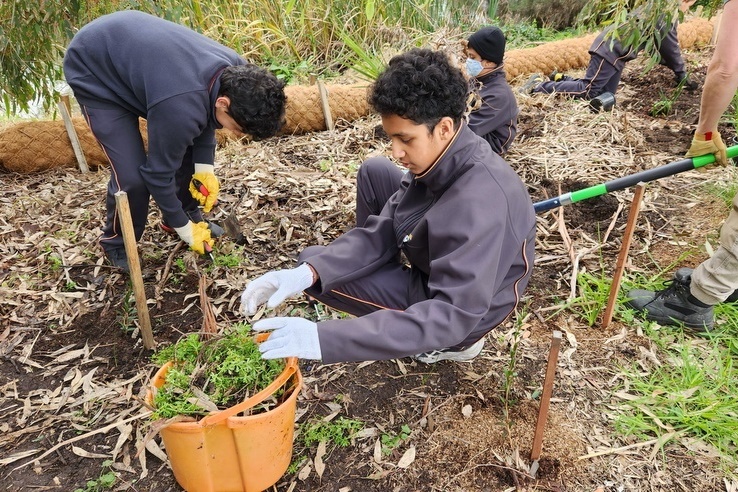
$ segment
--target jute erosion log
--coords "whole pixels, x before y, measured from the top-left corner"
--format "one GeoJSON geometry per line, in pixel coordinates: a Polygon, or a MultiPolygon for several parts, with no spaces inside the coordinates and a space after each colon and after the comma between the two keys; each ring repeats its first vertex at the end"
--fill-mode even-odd
{"type": "MultiPolygon", "coordinates": [[[[62,120],[43,120],[23,122],[8,127],[0,132],[0,167],[13,172],[26,173],[37,172],[60,167],[76,167],[76,158],[62,120]]],[[[307,132],[326,130],[326,125],[317,86],[287,86],[285,90],[287,96],[286,123],[281,134],[299,134],[307,132]]],[[[328,101],[334,120],[352,121],[368,114],[370,110],[367,100],[367,84],[350,86],[342,85],[327,85],[328,101]]],[[[107,159],[86,123],[82,117],[74,117],[73,123],[89,167],[94,168],[107,165],[107,159]]],[[[219,129],[216,133],[219,146],[235,138],[234,134],[219,129]]],[[[140,128],[145,146],[147,142],[146,120],[140,120],[140,128]]]]}

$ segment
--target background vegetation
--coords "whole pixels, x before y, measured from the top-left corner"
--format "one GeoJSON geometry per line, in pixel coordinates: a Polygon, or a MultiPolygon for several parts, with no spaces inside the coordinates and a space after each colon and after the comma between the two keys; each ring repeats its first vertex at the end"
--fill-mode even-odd
{"type": "MultiPolygon", "coordinates": [[[[502,24],[508,37],[508,48],[552,37],[555,31],[573,27],[582,6],[587,5],[585,19],[590,27],[622,17],[624,12],[638,4],[645,4],[646,14],[630,35],[636,39],[659,12],[673,10],[678,0],[633,1],[623,0],[602,0],[591,2],[580,0],[489,0],[481,2],[472,0],[226,0],[62,0],[6,0],[0,3],[0,86],[3,96],[2,104],[8,116],[28,110],[31,105],[53,108],[58,84],[62,80],[61,61],[66,46],[77,29],[98,16],[123,9],[137,9],[186,25],[234,49],[253,62],[271,69],[274,73],[288,81],[305,79],[312,75],[329,78],[359,64],[359,73],[371,76],[381,67],[388,54],[426,43],[430,38],[452,40],[490,23],[502,24]]],[[[714,3],[720,0],[700,0],[704,3],[714,3]]]]}

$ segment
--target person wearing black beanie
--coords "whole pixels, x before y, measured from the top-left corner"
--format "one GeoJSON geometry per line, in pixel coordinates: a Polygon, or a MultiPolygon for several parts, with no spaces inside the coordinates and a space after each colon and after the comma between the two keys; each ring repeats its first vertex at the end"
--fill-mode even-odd
{"type": "Polygon", "coordinates": [[[495,26],[487,26],[478,30],[467,39],[465,48],[466,62],[466,71],[471,78],[478,105],[469,115],[468,122],[470,128],[489,143],[495,153],[501,155],[507,152],[517,133],[517,119],[519,111],[513,91],[507,82],[503,66],[503,62],[506,39],[500,28],[495,26]]]}
{"type": "Polygon", "coordinates": [[[468,38],[468,46],[478,53],[482,59],[492,62],[498,65],[502,64],[505,50],[506,39],[501,29],[495,26],[488,26],[477,31],[468,38]]]}

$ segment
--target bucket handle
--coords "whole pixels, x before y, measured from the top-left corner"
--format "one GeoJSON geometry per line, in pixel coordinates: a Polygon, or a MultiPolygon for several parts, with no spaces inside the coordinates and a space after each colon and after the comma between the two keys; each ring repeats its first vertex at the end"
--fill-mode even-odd
{"type": "Polygon", "coordinates": [[[291,356],[287,361],[286,367],[280,375],[276,377],[274,381],[265,388],[242,402],[226,409],[207,416],[200,420],[199,423],[201,427],[216,425],[224,420],[248,409],[262,402],[277,391],[281,387],[298,371],[297,359],[291,356]]]}

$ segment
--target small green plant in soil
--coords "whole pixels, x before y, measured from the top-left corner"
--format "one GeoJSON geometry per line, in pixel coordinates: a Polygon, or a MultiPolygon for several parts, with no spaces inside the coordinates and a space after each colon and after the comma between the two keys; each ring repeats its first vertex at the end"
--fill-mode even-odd
{"type": "Polygon", "coordinates": [[[407,425],[402,425],[399,434],[388,433],[381,434],[381,447],[383,455],[388,455],[410,437],[411,431],[410,427],[407,425]]]}
{"type": "Polygon", "coordinates": [[[135,322],[137,318],[135,306],[135,300],[131,284],[128,283],[126,292],[124,294],[120,310],[117,316],[116,322],[124,333],[131,333],[135,328],[135,322]]]}
{"type": "Polygon", "coordinates": [[[661,97],[653,105],[650,111],[650,115],[656,117],[669,115],[672,111],[673,105],[678,98],[682,91],[684,86],[682,81],[673,91],[669,97],[664,91],[660,91],[661,97]]]}
{"type": "Polygon", "coordinates": [[[327,422],[323,420],[312,421],[302,425],[301,428],[302,439],[307,447],[314,443],[324,441],[332,443],[337,446],[342,447],[350,446],[352,437],[364,427],[363,422],[342,417],[340,417],[333,421],[327,422]]]}
{"type": "MultiPolygon", "coordinates": [[[[156,391],[153,401],[155,410],[151,418],[158,419],[185,416],[197,417],[206,415],[215,408],[224,409],[241,402],[269,385],[284,370],[285,362],[281,359],[270,360],[262,359],[249,324],[240,323],[233,326],[227,333],[203,341],[198,333],[188,335],[172,345],[163,348],[152,356],[153,361],[161,365],[169,361],[174,362],[166,375],[164,384],[156,391]]],[[[265,411],[277,404],[277,400],[271,399],[252,409],[252,413],[265,411]]],[[[280,390],[272,396],[277,399],[284,393],[280,390]]]]}
{"type": "Polygon", "coordinates": [[[85,488],[78,488],[73,491],[76,492],[100,492],[106,490],[112,489],[115,484],[117,478],[114,472],[110,468],[113,463],[111,460],[106,460],[102,463],[103,471],[97,479],[88,481],[85,488]]]}

